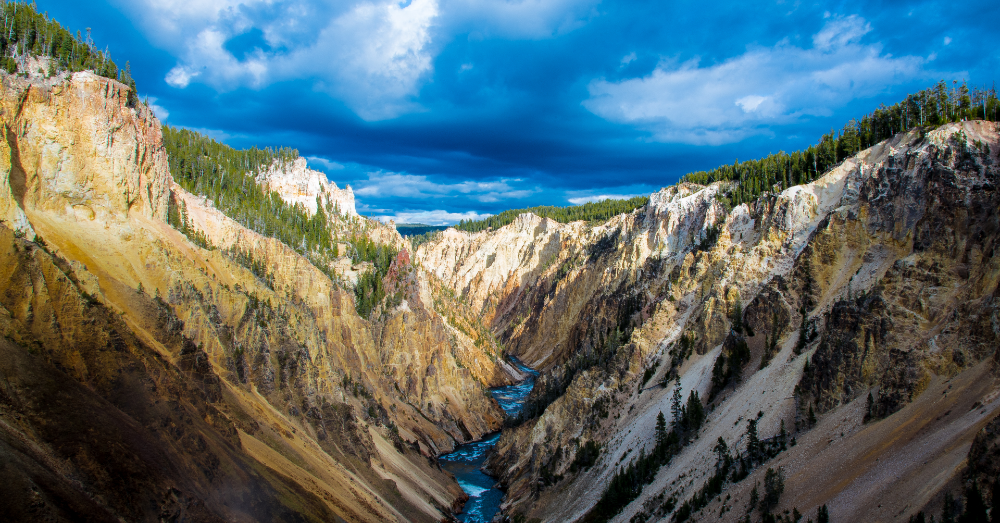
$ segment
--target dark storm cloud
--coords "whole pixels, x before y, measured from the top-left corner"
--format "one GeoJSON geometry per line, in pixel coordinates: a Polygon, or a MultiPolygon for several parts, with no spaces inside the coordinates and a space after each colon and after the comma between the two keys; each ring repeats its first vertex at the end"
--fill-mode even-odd
{"type": "Polygon", "coordinates": [[[39,6],[73,29],[92,26],[95,42],[108,46],[117,62],[130,60],[141,89],[171,124],[200,129],[235,146],[290,145],[340,184],[354,186],[362,213],[444,223],[528,205],[581,203],[592,199],[647,193],[676,181],[684,173],[782,150],[795,150],[884,102],[891,103],[939,79],[991,83],[998,68],[998,33],[992,28],[1000,10],[993,2],[845,2],[829,4],[727,2],[722,4],[649,2],[432,0],[348,2],[301,0],[98,0],[86,3],[52,0],[39,6]]]}

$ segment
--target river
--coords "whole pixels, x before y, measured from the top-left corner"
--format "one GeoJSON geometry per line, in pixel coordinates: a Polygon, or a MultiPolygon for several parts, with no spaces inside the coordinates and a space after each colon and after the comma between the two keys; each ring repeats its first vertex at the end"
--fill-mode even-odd
{"type": "MultiPolygon", "coordinates": [[[[452,473],[460,485],[470,498],[464,507],[463,512],[457,515],[458,519],[465,523],[489,523],[498,510],[504,494],[495,487],[496,480],[480,470],[485,460],[486,452],[495,445],[501,434],[496,433],[481,440],[461,445],[453,452],[439,457],[439,461],[444,469],[452,473]]],[[[537,372],[525,366],[512,356],[511,361],[520,369],[529,374],[528,379],[514,385],[489,390],[508,416],[517,416],[534,385],[537,372]]]]}

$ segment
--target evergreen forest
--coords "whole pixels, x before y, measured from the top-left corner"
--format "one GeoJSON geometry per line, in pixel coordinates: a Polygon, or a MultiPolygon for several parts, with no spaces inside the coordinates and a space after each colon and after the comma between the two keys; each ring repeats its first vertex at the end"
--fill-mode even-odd
{"type": "Polygon", "coordinates": [[[129,87],[129,106],[137,103],[136,86],[127,62],[125,70],[120,70],[107,51],[97,49],[91,39],[88,31],[86,37],[79,31],[74,35],[45,13],[39,13],[35,3],[10,2],[3,0],[2,9],[4,29],[0,36],[0,67],[10,74],[20,73],[27,75],[28,56],[49,57],[48,71],[39,71],[51,77],[62,71],[74,72],[92,70],[95,74],[122,82],[129,87]]]}
{"type": "Polygon", "coordinates": [[[950,88],[943,80],[934,86],[908,96],[902,101],[890,106],[882,106],[858,119],[852,119],[839,131],[832,131],[821,138],[818,144],[793,153],[777,152],[759,160],[736,161],[731,165],[724,165],[709,171],[700,171],[687,174],[680,181],[705,185],[719,181],[733,182],[718,197],[727,210],[739,204],[753,202],[764,192],[779,192],[791,186],[807,183],[814,180],[845,159],[900,132],[915,129],[925,132],[937,126],[950,122],[975,119],[997,121],[1000,116],[1000,101],[995,88],[969,88],[967,84],[954,82],[950,88]]]}
{"type": "MultiPolygon", "coordinates": [[[[752,202],[766,192],[779,192],[791,186],[811,182],[845,159],[900,132],[915,129],[925,132],[944,123],[976,119],[994,121],[1000,120],[1000,101],[995,88],[970,88],[965,82],[948,84],[942,80],[932,87],[920,91],[891,106],[882,106],[858,119],[852,119],[839,131],[833,130],[822,137],[816,145],[792,153],[778,152],[757,160],[739,161],[710,170],[687,173],[680,181],[705,185],[720,181],[732,182],[717,197],[727,210],[740,204],[752,202]]],[[[510,223],[520,214],[528,212],[564,223],[580,220],[599,222],[644,206],[649,198],[641,196],[626,200],[608,200],[567,207],[543,206],[510,210],[479,220],[461,221],[455,228],[463,231],[474,232],[502,227],[510,223]]]]}
{"type": "Polygon", "coordinates": [[[255,177],[274,163],[289,164],[299,156],[295,149],[253,148],[238,150],[193,131],[163,126],[163,138],[171,174],[176,182],[191,193],[211,199],[218,209],[244,226],[265,236],[276,238],[305,256],[327,256],[336,257],[334,237],[326,215],[330,210],[321,205],[315,215],[310,216],[304,207],[287,204],[277,193],[265,191],[255,177]]]}
{"type": "Polygon", "coordinates": [[[520,215],[524,213],[531,213],[544,218],[550,218],[561,223],[568,223],[581,220],[596,222],[603,222],[617,215],[627,213],[648,203],[648,196],[637,196],[630,199],[610,199],[578,205],[561,207],[553,206],[542,206],[504,211],[498,214],[479,220],[462,221],[454,228],[469,232],[477,232],[489,229],[497,229],[511,223],[520,215]]]}
{"type": "MultiPolygon", "coordinates": [[[[171,173],[175,181],[189,192],[212,200],[216,208],[245,227],[267,237],[272,237],[291,247],[336,282],[337,278],[331,267],[333,260],[343,254],[350,255],[354,263],[372,262],[374,274],[365,274],[355,288],[356,308],[366,317],[386,295],[381,282],[396,254],[394,247],[372,243],[356,223],[345,223],[343,228],[334,228],[334,221],[341,220],[339,212],[331,202],[318,202],[318,211],[312,215],[300,204],[293,205],[286,202],[276,193],[268,191],[257,182],[257,175],[277,162],[279,166],[288,165],[298,158],[298,151],[290,148],[252,148],[238,150],[194,131],[163,126],[163,137],[171,173]],[[339,242],[347,243],[350,253],[340,253],[337,246],[339,242]]],[[[191,228],[184,205],[172,199],[169,215],[171,225],[185,233],[194,243],[206,248],[212,248],[203,233],[191,228]]],[[[271,281],[265,266],[247,250],[228,253],[233,260],[248,268],[267,283],[271,281]]]]}

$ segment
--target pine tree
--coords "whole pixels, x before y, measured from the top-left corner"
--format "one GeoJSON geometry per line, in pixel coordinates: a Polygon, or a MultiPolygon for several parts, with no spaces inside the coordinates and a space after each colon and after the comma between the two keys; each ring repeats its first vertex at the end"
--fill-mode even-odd
{"type": "Polygon", "coordinates": [[[863,420],[866,424],[867,422],[873,419],[874,413],[874,400],[873,396],[870,391],[867,398],[866,413],[863,420]]]}
{"type": "Polygon", "coordinates": [[[743,323],[742,318],[743,314],[742,307],[742,303],[738,297],[732,309],[731,316],[732,330],[738,335],[743,335],[743,323]]]}
{"type": "Polygon", "coordinates": [[[671,402],[672,428],[675,432],[680,433],[681,431],[683,413],[682,410],[682,396],[680,384],[679,383],[675,386],[671,402]]]}
{"type": "Polygon", "coordinates": [[[122,83],[124,83],[128,86],[129,90],[127,98],[127,105],[134,108],[138,100],[136,83],[131,73],[129,62],[127,60],[125,71],[122,77],[122,83]]]}
{"type": "Polygon", "coordinates": [[[768,514],[778,503],[781,495],[784,489],[784,476],[783,469],[779,467],[778,469],[768,468],[765,474],[764,483],[764,495],[761,501],[761,511],[768,514]]]}
{"type": "Polygon", "coordinates": [[[989,518],[987,515],[987,509],[981,493],[978,487],[974,485],[968,488],[966,492],[966,502],[965,511],[959,519],[959,523],[989,523],[989,518]]]}
{"type": "Polygon", "coordinates": [[[731,458],[729,454],[729,449],[724,439],[720,436],[715,447],[713,449],[717,456],[716,469],[717,473],[726,468],[728,468],[731,458]]]}
{"type": "Polygon", "coordinates": [[[951,492],[947,492],[944,497],[944,502],[943,506],[942,519],[942,523],[955,523],[956,519],[960,516],[962,511],[958,505],[962,502],[955,499],[951,492]]]}
{"type": "Polygon", "coordinates": [[[818,508],[817,513],[817,518],[816,523],[830,523],[830,519],[829,512],[825,504],[818,508]]]}
{"type": "Polygon", "coordinates": [[[758,419],[752,419],[748,421],[747,436],[747,451],[749,459],[751,463],[757,463],[760,456],[760,443],[757,430],[758,419]]]}
{"type": "Polygon", "coordinates": [[[657,451],[663,451],[666,447],[667,435],[665,419],[662,411],[658,413],[655,428],[656,447],[657,451]]]}
{"type": "Polygon", "coordinates": [[[686,422],[685,426],[691,430],[696,431],[701,427],[705,417],[704,408],[701,402],[700,397],[697,391],[692,391],[690,395],[686,406],[685,413],[686,422]]]}

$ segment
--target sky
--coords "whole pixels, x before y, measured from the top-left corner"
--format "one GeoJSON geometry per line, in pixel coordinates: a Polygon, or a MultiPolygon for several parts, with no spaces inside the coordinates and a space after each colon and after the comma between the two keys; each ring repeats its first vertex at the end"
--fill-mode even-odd
{"type": "Polygon", "coordinates": [[[1000,72],[1000,2],[992,1],[693,2],[588,0],[112,0],[37,0],[38,7],[72,30],[91,28],[92,39],[122,67],[127,60],[141,92],[165,124],[195,129],[235,147],[291,146],[340,186],[353,187],[359,213],[403,223],[451,224],[511,209],[537,205],[569,205],[650,193],[676,182],[684,173],[807,146],[852,119],[943,79],[991,86],[1000,72]]]}

